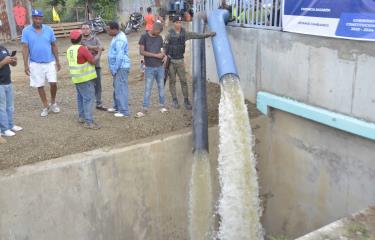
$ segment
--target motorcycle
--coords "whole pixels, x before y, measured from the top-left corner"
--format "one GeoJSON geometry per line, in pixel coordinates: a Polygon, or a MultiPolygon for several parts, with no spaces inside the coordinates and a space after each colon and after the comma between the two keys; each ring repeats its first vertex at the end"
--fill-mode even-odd
{"type": "Polygon", "coordinates": [[[94,34],[99,33],[105,32],[106,25],[101,16],[98,16],[91,20],[89,20],[89,24],[91,29],[94,34]]]}
{"type": "Polygon", "coordinates": [[[132,32],[133,31],[137,31],[142,27],[143,23],[143,18],[142,14],[138,12],[134,12],[129,16],[129,20],[126,25],[124,30],[125,34],[128,34],[132,32]]]}

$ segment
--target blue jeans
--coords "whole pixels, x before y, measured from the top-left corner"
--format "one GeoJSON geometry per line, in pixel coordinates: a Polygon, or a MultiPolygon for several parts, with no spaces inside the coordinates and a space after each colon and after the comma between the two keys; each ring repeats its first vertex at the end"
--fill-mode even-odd
{"type": "Polygon", "coordinates": [[[92,80],[82,83],[76,84],[77,96],[77,102],[79,118],[80,118],[84,119],[86,123],[91,124],[89,123],[93,123],[93,107],[95,99],[95,95],[94,82],[92,80]]]}
{"type": "Polygon", "coordinates": [[[114,108],[119,112],[129,117],[130,113],[128,102],[128,81],[129,69],[128,69],[122,68],[124,69],[119,69],[114,77],[113,83],[114,91],[113,98],[114,96],[114,108]]]}
{"type": "Polygon", "coordinates": [[[4,132],[13,128],[14,127],[13,118],[14,107],[13,96],[13,89],[12,84],[7,84],[9,85],[0,85],[0,128],[1,132],[4,132]]]}
{"type": "Polygon", "coordinates": [[[156,80],[158,88],[159,96],[159,102],[162,107],[164,107],[165,102],[164,85],[164,78],[165,70],[163,66],[157,67],[147,67],[146,65],[145,74],[145,90],[144,97],[143,108],[147,109],[149,107],[150,103],[150,98],[153,86],[154,80],[156,80]]]}

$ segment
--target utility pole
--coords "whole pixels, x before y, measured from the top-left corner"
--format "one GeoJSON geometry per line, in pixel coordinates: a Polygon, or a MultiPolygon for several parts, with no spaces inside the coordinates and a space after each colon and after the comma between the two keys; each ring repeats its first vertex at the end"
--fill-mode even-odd
{"type": "Polygon", "coordinates": [[[93,19],[92,2],[92,0],[86,0],[85,8],[86,16],[86,20],[90,20],[93,19]]]}

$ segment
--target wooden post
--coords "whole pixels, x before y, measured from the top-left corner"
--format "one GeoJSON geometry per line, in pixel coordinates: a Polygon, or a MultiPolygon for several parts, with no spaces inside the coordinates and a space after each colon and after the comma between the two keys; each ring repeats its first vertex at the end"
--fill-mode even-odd
{"type": "Polygon", "coordinates": [[[87,20],[91,20],[92,17],[93,19],[92,12],[92,0],[86,0],[86,5],[85,3],[86,8],[85,6],[86,10],[85,8],[86,22],[87,20]]]}

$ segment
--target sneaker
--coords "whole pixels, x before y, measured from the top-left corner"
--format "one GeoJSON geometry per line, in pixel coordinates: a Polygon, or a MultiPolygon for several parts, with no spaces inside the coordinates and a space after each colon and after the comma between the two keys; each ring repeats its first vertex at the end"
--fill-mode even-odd
{"type": "Polygon", "coordinates": [[[192,110],[192,107],[189,101],[189,99],[185,98],[184,101],[184,106],[186,110],[192,110]]]}
{"type": "Polygon", "coordinates": [[[78,118],[78,123],[82,124],[86,122],[85,121],[83,118],[78,118]]]}
{"type": "Polygon", "coordinates": [[[108,108],[107,111],[111,113],[117,112],[118,111],[114,108],[108,108]]]}
{"type": "Polygon", "coordinates": [[[121,113],[115,113],[114,116],[117,117],[128,117],[128,116],[121,113]]]}
{"type": "Polygon", "coordinates": [[[14,125],[12,129],[10,129],[14,132],[18,132],[22,130],[23,130],[23,128],[19,126],[14,125]]]}
{"type": "Polygon", "coordinates": [[[140,118],[145,116],[145,113],[141,112],[139,112],[136,114],[136,118],[140,118]]]}
{"type": "Polygon", "coordinates": [[[4,139],[4,138],[0,136],[0,144],[3,144],[7,143],[6,139],[4,139]]]}
{"type": "Polygon", "coordinates": [[[105,107],[101,106],[96,106],[96,109],[99,110],[103,111],[107,111],[109,110],[105,107]]]}
{"type": "Polygon", "coordinates": [[[175,109],[179,109],[180,107],[180,106],[177,99],[175,97],[172,102],[172,105],[175,109]]]}
{"type": "Polygon", "coordinates": [[[41,113],[40,116],[43,117],[47,117],[49,112],[49,109],[47,108],[43,108],[41,113]]]}
{"type": "Polygon", "coordinates": [[[50,107],[52,112],[55,113],[59,113],[60,111],[60,109],[58,105],[56,104],[58,103],[53,103],[55,104],[51,104],[50,107]]]}
{"type": "Polygon", "coordinates": [[[160,112],[163,113],[169,112],[168,111],[168,109],[164,107],[162,107],[161,109],[160,107],[160,112]]]}
{"type": "Polygon", "coordinates": [[[98,124],[94,123],[86,123],[84,124],[84,128],[85,128],[93,130],[99,130],[101,128],[98,124]]]}
{"type": "Polygon", "coordinates": [[[7,137],[11,137],[17,135],[11,130],[7,130],[2,134],[7,137]]]}

